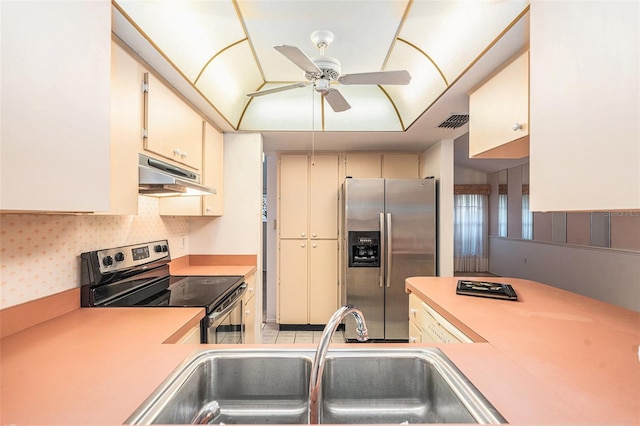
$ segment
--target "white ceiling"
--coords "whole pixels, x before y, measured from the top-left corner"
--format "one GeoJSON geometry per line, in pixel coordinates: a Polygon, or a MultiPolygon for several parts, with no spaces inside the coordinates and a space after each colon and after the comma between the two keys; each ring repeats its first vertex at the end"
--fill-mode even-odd
{"type": "MultiPolygon", "coordinates": [[[[428,0],[322,1],[300,0],[215,0],[211,2],[172,2],[174,9],[163,17],[154,15],[152,21],[155,25],[161,19],[167,19],[154,39],[152,25],[144,20],[151,16],[143,6],[161,2],[117,0],[113,23],[114,33],[190,100],[204,114],[223,131],[241,131],[245,127],[263,134],[265,151],[294,150],[319,150],[399,150],[420,151],[443,139],[456,139],[468,132],[468,124],[454,130],[436,127],[451,114],[468,114],[468,93],[501,64],[528,45],[528,13],[508,24],[492,22],[492,15],[482,15],[480,21],[499,29],[495,34],[483,35],[482,48],[470,45],[468,40],[481,39],[480,34],[468,31],[478,24],[464,23],[480,13],[476,5],[509,8],[511,14],[527,9],[526,2],[510,0],[490,0],[443,2],[428,0]],[[432,98],[425,94],[414,118],[404,123],[405,131],[361,131],[368,125],[359,123],[360,116],[367,117],[368,100],[357,100],[357,92],[344,90],[355,86],[338,87],[354,108],[340,116],[343,122],[354,127],[348,131],[319,131],[320,124],[313,123],[314,132],[284,130],[283,124],[276,130],[240,126],[228,116],[252,116],[244,93],[274,84],[304,81],[302,71],[273,49],[274,44],[296,45],[310,57],[318,54],[309,37],[316,29],[329,29],[336,37],[326,53],[342,61],[342,74],[382,70],[386,63],[407,63],[394,58],[393,44],[399,44],[398,39],[409,40],[436,61],[447,81],[432,98]],[[246,71],[248,84],[255,86],[259,74],[259,87],[239,88],[237,96],[224,96],[227,104],[221,103],[222,96],[204,96],[203,87],[193,83],[198,66],[189,66],[186,58],[198,56],[196,43],[184,41],[173,48],[162,45],[162,34],[173,31],[169,22],[179,20],[180,10],[177,5],[192,3],[200,8],[196,21],[191,17],[192,35],[177,33],[173,40],[190,36],[192,40],[207,40],[208,45],[227,46],[246,33],[246,50],[253,58],[230,61],[235,68],[226,71],[228,80],[245,69],[257,66],[258,72],[246,71]],[[456,56],[466,56],[464,67],[453,64],[456,56]],[[241,29],[230,17],[232,13],[240,17],[241,29]],[[451,17],[454,3],[459,15],[451,17]],[[215,41],[211,32],[222,32],[215,41]],[[425,37],[430,31],[438,37],[425,37]]],[[[408,102],[403,99],[421,91],[413,87],[426,72],[421,67],[411,69],[412,83],[395,92],[387,86],[387,93],[399,109],[408,102]]],[[[466,167],[485,171],[489,168],[505,168],[503,161],[492,167],[487,160],[466,160],[457,153],[456,162],[466,167]]],[[[267,119],[283,116],[282,109],[266,107],[267,119]]],[[[314,112],[328,115],[317,122],[329,121],[332,111],[323,111],[321,104],[314,112]]],[[[282,93],[300,91],[309,100],[308,87],[282,93]]],[[[214,93],[231,87],[213,88],[214,93]]],[[[200,63],[208,56],[200,53],[200,63]]],[[[268,99],[274,95],[269,95],[254,99],[268,99]]]]}

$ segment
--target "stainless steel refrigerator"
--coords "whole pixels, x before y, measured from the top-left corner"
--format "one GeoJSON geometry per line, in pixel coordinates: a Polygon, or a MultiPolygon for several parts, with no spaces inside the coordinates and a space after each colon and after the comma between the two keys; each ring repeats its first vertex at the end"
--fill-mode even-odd
{"type": "MultiPolygon", "coordinates": [[[[343,283],[346,303],[356,305],[364,313],[370,339],[378,341],[409,341],[408,296],[405,292],[405,279],[414,276],[434,276],[436,272],[436,198],[435,179],[363,179],[347,178],[343,185],[343,283]]],[[[349,340],[356,339],[355,322],[349,315],[345,323],[345,337],[349,340]]]]}

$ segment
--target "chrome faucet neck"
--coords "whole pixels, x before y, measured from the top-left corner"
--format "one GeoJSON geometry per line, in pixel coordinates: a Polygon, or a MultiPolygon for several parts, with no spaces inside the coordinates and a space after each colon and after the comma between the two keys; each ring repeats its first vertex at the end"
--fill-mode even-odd
{"type": "Polygon", "coordinates": [[[347,304],[336,311],[325,326],[314,357],[311,372],[309,388],[309,424],[318,424],[318,396],[327,352],[329,345],[336,330],[341,321],[349,314],[353,315],[356,321],[357,340],[363,342],[368,340],[368,333],[364,316],[356,306],[347,304]]]}

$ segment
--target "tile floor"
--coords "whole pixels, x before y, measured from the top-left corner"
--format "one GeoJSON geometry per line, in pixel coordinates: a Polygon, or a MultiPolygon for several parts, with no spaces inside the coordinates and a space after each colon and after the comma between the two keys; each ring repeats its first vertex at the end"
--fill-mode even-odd
{"type": "MultiPolygon", "coordinates": [[[[280,331],[278,325],[274,323],[265,323],[261,332],[261,343],[268,344],[317,344],[322,335],[322,331],[280,331]]],[[[342,331],[336,331],[332,339],[332,343],[345,343],[344,332],[342,331]]]]}

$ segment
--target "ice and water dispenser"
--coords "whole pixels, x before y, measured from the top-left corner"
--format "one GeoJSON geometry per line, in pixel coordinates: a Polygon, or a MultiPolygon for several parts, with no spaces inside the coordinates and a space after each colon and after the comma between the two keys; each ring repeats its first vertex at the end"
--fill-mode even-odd
{"type": "Polygon", "coordinates": [[[348,241],[349,267],[380,267],[380,231],[348,231],[348,241]]]}

